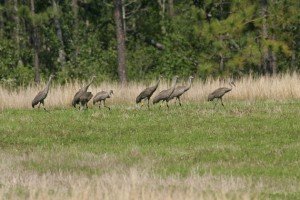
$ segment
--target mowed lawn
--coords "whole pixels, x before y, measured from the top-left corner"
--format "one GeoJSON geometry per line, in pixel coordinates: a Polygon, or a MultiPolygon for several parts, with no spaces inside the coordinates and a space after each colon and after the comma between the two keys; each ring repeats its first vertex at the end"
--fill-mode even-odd
{"type": "MultiPolygon", "coordinates": [[[[192,176],[196,180],[208,176],[232,179],[237,181],[241,179],[247,182],[244,188],[239,187],[228,189],[228,193],[242,192],[247,189],[246,194],[251,198],[279,198],[298,199],[300,194],[300,101],[293,100],[289,101],[225,102],[225,107],[218,105],[215,109],[213,103],[185,104],[181,107],[171,103],[170,108],[155,106],[149,110],[145,107],[141,109],[125,105],[111,106],[112,110],[94,108],[84,111],[65,109],[53,108],[46,112],[41,109],[17,110],[12,109],[1,111],[0,116],[0,146],[1,150],[0,161],[1,173],[9,172],[4,178],[0,176],[0,195],[8,197],[15,195],[30,197],[29,189],[34,186],[16,182],[9,182],[10,178],[19,174],[27,174],[28,180],[31,176],[42,176],[46,174],[64,174],[61,176],[78,176],[92,179],[107,174],[125,174],[134,168],[138,173],[166,180],[172,177],[178,182],[185,181],[192,176]]],[[[209,191],[218,192],[218,187],[211,186],[206,189],[201,189],[205,192],[209,191]]],[[[178,188],[191,186],[187,184],[184,186],[178,184],[178,188]]],[[[176,183],[171,190],[176,193],[176,183]]],[[[56,191],[52,191],[51,195],[55,195],[56,191]]],[[[224,190],[225,185],[219,189],[224,190]]],[[[72,191],[67,194],[72,196],[72,191]]],[[[164,192],[162,189],[156,192],[164,192]]],[[[228,198],[233,196],[222,196],[228,198]]]]}

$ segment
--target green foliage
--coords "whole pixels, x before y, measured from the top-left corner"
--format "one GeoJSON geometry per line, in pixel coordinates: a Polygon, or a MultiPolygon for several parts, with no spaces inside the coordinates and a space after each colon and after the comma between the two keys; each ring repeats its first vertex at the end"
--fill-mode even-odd
{"type": "MultiPolygon", "coordinates": [[[[165,13],[158,1],[130,0],[125,0],[126,21],[126,57],[127,75],[130,80],[152,79],[160,74],[170,77],[176,74],[183,76],[187,76],[191,74],[204,78],[208,76],[231,76],[237,73],[244,74],[250,71],[259,74],[264,73],[262,58],[264,52],[269,51],[273,52],[276,57],[277,71],[298,70],[299,66],[299,12],[298,0],[284,1],[270,1],[267,7],[268,15],[262,16],[262,5],[257,1],[230,1],[226,2],[206,1],[174,1],[174,16],[168,16],[168,2],[165,1],[165,13]],[[156,49],[150,41],[155,41],[165,46],[164,50],[156,49]],[[264,22],[267,26],[267,38],[263,38],[262,31],[264,22]],[[223,67],[219,66],[223,56],[223,67]]],[[[100,80],[118,80],[117,67],[116,36],[113,12],[113,4],[106,1],[91,0],[87,1],[78,1],[78,12],[75,16],[72,0],[60,1],[56,0],[55,6],[50,0],[43,2],[35,0],[35,14],[31,13],[30,2],[18,1],[17,12],[15,11],[14,2],[0,3],[0,74],[0,78],[4,80],[13,80],[16,85],[29,83],[32,79],[34,60],[33,25],[37,26],[40,68],[41,76],[48,76],[51,72],[60,75],[56,80],[64,81],[73,78],[86,79],[93,74],[97,74],[100,80]],[[59,53],[65,51],[65,63],[59,62],[59,53]],[[62,42],[59,36],[59,28],[62,35],[62,42]],[[22,64],[21,69],[18,63],[22,64]]]]}

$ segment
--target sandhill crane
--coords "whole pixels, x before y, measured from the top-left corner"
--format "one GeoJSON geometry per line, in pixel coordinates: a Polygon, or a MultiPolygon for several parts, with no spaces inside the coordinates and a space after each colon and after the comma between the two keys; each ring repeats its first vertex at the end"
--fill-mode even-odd
{"type": "MultiPolygon", "coordinates": [[[[231,81],[229,82],[230,88],[222,87],[217,89],[210,94],[209,93],[208,100],[209,101],[213,101],[216,97],[216,99],[220,99],[221,101],[222,106],[224,106],[223,101],[222,103],[222,98],[224,95],[232,90],[232,86],[236,86],[235,85],[233,81],[231,81]]],[[[215,105],[216,107],[216,104],[215,105]]]]}
{"type": "Polygon", "coordinates": [[[99,103],[99,109],[101,105],[102,100],[103,102],[104,107],[108,108],[110,111],[110,107],[106,106],[105,103],[106,99],[111,97],[113,93],[113,90],[108,91],[110,92],[102,91],[96,94],[94,98],[93,97],[93,102],[94,106],[98,101],[99,103]]]}
{"type": "Polygon", "coordinates": [[[38,103],[39,105],[38,107],[39,109],[42,103],[45,111],[46,110],[45,108],[44,101],[48,94],[50,85],[52,80],[54,76],[55,75],[50,75],[49,79],[45,88],[36,95],[32,102],[32,108],[34,108],[38,103]]]}
{"type": "Polygon", "coordinates": [[[162,77],[161,75],[158,79],[157,83],[153,86],[151,87],[149,87],[145,89],[137,96],[136,100],[136,104],[140,103],[143,99],[147,99],[148,103],[147,106],[148,104],[148,109],[149,107],[149,101],[151,97],[158,87],[159,84],[162,77]]]}
{"type": "Polygon", "coordinates": [[[87,91],[89,87],[93,81],[96,76],[92,76],[91,80],[90,81],[87,85],[83,87],[75,94],[73,99],[72,102],[72,106],[76,108],[76,105],[80,103],[79,99],[81,95],[85,94],[87,91]]]}
{"type": "Polygon", "coordinates": [[[175,76],[173,79],[173,83],[171,88],[166,90],[161,91],[155,98],[154,96],[153,103],[154,104],[155,104],[161,101],[166,101],[167,106],[169,109],[168,103],[168,99],[171,95],[174,92],[178,77],[179,76],[175,76]]]}
{"type": "Polygon", "coordinates": [[[191,76],[189,78],[189,85],[187,86],[180,86],[176,87],[174,91],[168,99],[168,101],[173,100],[171,99],[175,98],[179,101],[179,105],[181,106],[181,102],[180,99],[181,95],[182,95],[186,92],[191,88],[192,80],[195,77],[191,76]]]}
{"type": "Polygon", "coordinates": [[[87,105],[88,102],[93,96],[91,92],[83,92],[79,98],[80,108],[80,109],[87,108],[88,108],[87,105]]]}

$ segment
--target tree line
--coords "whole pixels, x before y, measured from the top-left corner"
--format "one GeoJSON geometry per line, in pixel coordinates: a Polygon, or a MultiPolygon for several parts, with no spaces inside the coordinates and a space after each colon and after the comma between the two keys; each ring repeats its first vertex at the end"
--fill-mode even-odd
{"type": "Polygon", "coordinates": [[[34,82],[38,83],[52,73],[57,74],[58,80],[62,83],[71,79],[86,79],[93,75],[97,75],[99,81],[104,80],[117,80],[124,84],[128,81],[137,81],[154,78],[161,74],[170,77],[176,74],[183,76],[193,75],[204,79],[209,76],[240,76],[251,73],[262,75],[271,75],[282,72],[299,70],[300,22],[300,5],[298,0],[182,0],[77,0],[0,0],[0,79],[1,83],[15,86],[34,82]]]}

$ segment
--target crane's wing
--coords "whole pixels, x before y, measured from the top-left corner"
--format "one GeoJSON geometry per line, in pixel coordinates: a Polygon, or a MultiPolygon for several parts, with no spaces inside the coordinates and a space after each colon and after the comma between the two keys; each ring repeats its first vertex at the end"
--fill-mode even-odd
{"type": "Polygon", "coordinates": [[[44,91],[40,91],[35,97],[32,102],[32,106],[35,106],[36,105],[41,101],[45,99],[47,95],[44,91]]]}
{"type": "Polygon", "coordinates": [[[79,99],[82,94],[83,93],[81,89],[74,95],[72,102],[72,104],[75,108],[76,104],[80,103],[79,102],[79,99]]]}
{"type": "Polygon", "coordinates": [[[175,88],[175,89],[168,99],[170,100],[176,97],[178,97],[182,95],[186,90],[186,86],[179,86],[175,88]]]}
{"type": "Polygon", "coordinates": [[[96,102],[104,99],[108,97],[109,95],[107,92],[103,91],[99,92],[94,96],[94,97],[93,101],[96,102]]]}
{"type": "Polygon", "coordinates": [[[80,101],[84,101],[88,102],[93,96],[91,92],[84,92],[79,98],[80,101]]]}
{"type": "Polygon", "coordinates": [[[219,88],[212,92],[211,95],[215,97],[215,98],[219,98],[223,96],[224,94],[232,90],[230,89],[232,88],[221,87],[223,88],[219,88]]]}
{"type": "Polygon", "coordinates": [[[150,98],[156,90],[158,88],[155,86],[151,86],[153,87],[149,87],[145,89],[138,95],[136,99],[136,103],[138,103],[142,101],[140,100],[147,98],[147,97],[150,98]]]}
{"type": "Polygon", "coordinates": [[[153,100],[154,105],[156,103],[157,103],[162,100],[167,100],[170,95],[170,93],[171,89],[166,89],[168,90],[164,90],[159,93],[153,100]]]}

